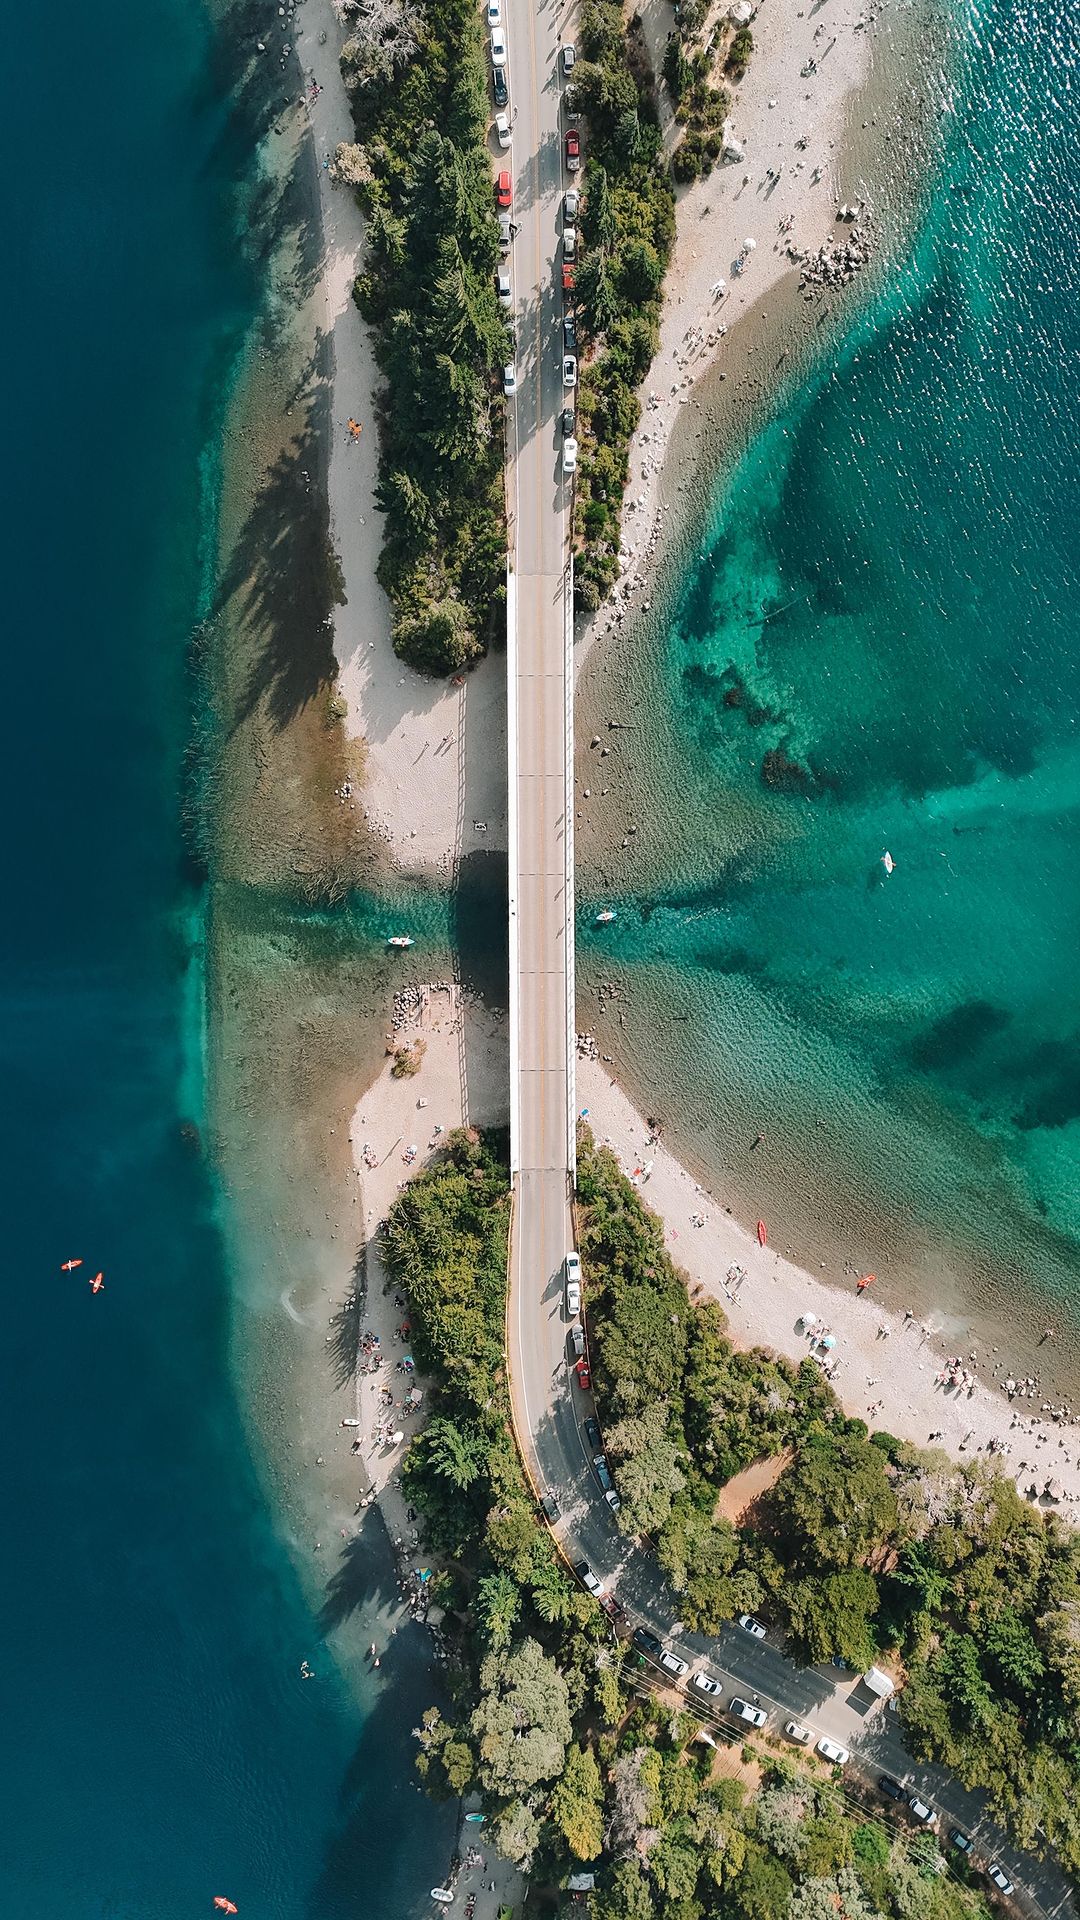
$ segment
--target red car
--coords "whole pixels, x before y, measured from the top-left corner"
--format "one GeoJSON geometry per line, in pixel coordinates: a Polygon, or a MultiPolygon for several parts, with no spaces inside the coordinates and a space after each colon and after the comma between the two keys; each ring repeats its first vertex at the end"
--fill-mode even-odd
{"type": "Polygon", "coordinates": [[[575,1369],[579,1388],[583,1390],[588,1390],[591,1383],[589,1364],[587,1358],[582,1358],[577,1364],[575,1369]]]}
{"type": "Polygon", "coordinates": [[[508,170],[502,170],[498,175],[496,186],[496,197],[498,207],[503,210],[508,210],[512,203],[512,184],[511,175],[508,170]]]}
{"type": "Polygon", "coordinates": [[[566,262],[562,264],[562,289],[564,294],[572,294],[574,287],[574,267],[566,262]]]}
{"type": "Polygon", "coordinates": [[[565,135],[565,146],[566,164],[569,171],[574,172],[580,168],[580,141],[578,131],[570,128],[565,135]]]}

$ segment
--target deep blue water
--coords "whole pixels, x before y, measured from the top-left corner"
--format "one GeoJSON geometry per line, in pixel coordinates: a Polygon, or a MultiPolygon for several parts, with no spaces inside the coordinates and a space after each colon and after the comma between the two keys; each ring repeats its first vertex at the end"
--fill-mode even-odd
{"type": "Polygon", "coordinates": [[[895,1256],[952,1305],[1031,1279],[1080,1310],[1080,1041],[1076,955],[1080,913],[1080,384],[1080,126],[1076,10],[977,0],[968,8],[941,164],[911,248],[807,379],[791,390],[721,486],[666,636],[665,691],[681,747],[679,885],[625,909],[597,944],[656,974],[653,996],[679,997],[690,1013],[694,1047],[668,1069],[668,1110],[690,1113],[699,1138],[807,1256],[824,1240],[856,1261],[895,1256]],[[765,1129],[770,1150],[748,1162],[745,1142],[765,1129]]]}
{"type": "MultiPolygon", "coordinates": [[[[216,438],[229,374],[261,290],[234,243],[227,184],[250,164],[251,133],[229,108],[229,54],[192,0],[118,1],[108,9],[24,13],[3,122],[6,195],[3,454],[4,691],[0,769],[6,859],[0,1005],[5,1222],[2,1411],[5,1434],[0,1913],[56,1920],[171,1920],[209,1912],[218,1892],[261,1920],[404,1914],[429,1880],[424,1835],[434,1818],[409,1783],[409,1727],[429,1693],[420,1647],[409,1648],[410,1671],[359,1707],[339,1684],[262,1494],[228,1370],[229,1297],[212,1172],[181,1123],[200,1120],[200,898],[177,825],[190,692],[184,655],[206,576],[216,438]],[[106,1291],[93,1298],[86,1279],[101,1267],[106,1291]],[[298,1671],[306,1656],[320,1677],[306,1686],[298,1671]],[[67,1256],[86,1262],[74,1276],[58,1271],[67,1256]]],[[[373,1546],[373,1588],[389,1570],[373,1546]]]]}

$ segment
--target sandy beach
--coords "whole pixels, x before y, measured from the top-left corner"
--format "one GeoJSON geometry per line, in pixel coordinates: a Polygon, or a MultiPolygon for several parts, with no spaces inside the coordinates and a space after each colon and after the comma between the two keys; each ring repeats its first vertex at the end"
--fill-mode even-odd
{"type": "Polygon", "coordinates": [[[344,35],[330,0],[307,0],[298,47],[306,84],[306,105],[317,161],[324,243],[319,299],[321,332],[331,349],[329,493],[331,541],[341,569],[344,599],[332,612],[333,644],[339,668],[338,688],[346,703],[345,732],[365,744],[364,808],[369,824],[401,865],[449,871],[470,851],[506,847],[505,662],[502,654],[488,656],[457,685],[418,676],[397,659],[390,644],[391,609],[375,575],[382,539],[382,518],[374,503],[378,447],[373,408],[380,381],[370,334],[353,302],[352,289],[365,247],[364,221],[352,188],[334,184],[328,164],[339,144],[353,139],[353,125],[338,62],[344,35]],[[363,429],[357,437],[348,428],[352,418],[363,429]]]}
{"type": "Polygon", "coordinates": [[[1008,1351],[978,1350],[965,1321],[936,1312],[906,1315],[882,1308],[871,1285],[860,1292],[854,1270],[842,1285],[828,1284],[795,1265],[771,1245],[763,1246],[669,1154],[600,1061],[583,1059],[578,1062],[577,1096],[598,1141],[610,1145],[648,1204],[663,1219],[669,1251],[697,1289],[721,1302],[740,1345],[765,1345],[798,1361],[811,1349],[802,1319],[809,1313],[817,1316],[816,1335],[829,1331],[836,1341],[827,1358],[837,1363],[834,1385],[848,1413],[921,1447],[936,1445],[955,1460],[989,1458],[1028,1495],[1033,1484],[1041,1505],[1080,1519],[1080,1441],[1074,1417],[1054,1419],[1039,1390],[1009,1399],[1003,1384],[1012,1377],[1008,1351]],[[957,1357],[969,1380],[950,1386],[941,1376],[957,1357]],[[1063,1498],[1052,1502],[1043,1496],[1047,1481],[1060,1481],[1063,1498]],[[735,1266],[747,1275],[741,1285],[727,1278],[735,1266]]]}

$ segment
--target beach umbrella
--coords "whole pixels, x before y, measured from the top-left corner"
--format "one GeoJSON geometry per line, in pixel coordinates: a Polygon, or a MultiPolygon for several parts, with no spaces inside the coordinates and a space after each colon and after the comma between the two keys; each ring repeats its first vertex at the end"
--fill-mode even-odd
{"type": "Polygon", "coordinates": [[[815,1313],[811,1311],[804,1311],[799,1317],[799,1324],[807,1330],[815,1326],[819,1323],[819,1316],[815,1313]]]}
{"type": "Polygon", "coordinates": [[[826,1334],[822,1341],[822,1345],[826,1350],[830,1350],[834,1348],[836,1344],[836,1337],[831,1334],[826,1334]]]}
{"type": "Polygon", "coordinates": [[[755,239],[751,237],[747,237],[744,241],[744,247],[747,251],[751,251],[755,249],[757,244],[755,239]]]}

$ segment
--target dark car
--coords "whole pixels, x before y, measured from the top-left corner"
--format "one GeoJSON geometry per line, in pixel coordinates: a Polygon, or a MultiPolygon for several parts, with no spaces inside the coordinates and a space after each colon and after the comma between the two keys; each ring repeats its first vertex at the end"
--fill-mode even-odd
{"type": "Polygon", "coordinates": [[[584,1423],[584,1432],[591,1448],[598,1449],[602,1446],[601,1435],[597,1421],[593,1417],[589,1417],[584,1423]]]}
{"type": "Polygon", "coordinates": [[[644,1626],[639,1626],[634,1631],[632,1637],[634,1644],[644,1653],[654,1658],[659,1658],[662,1652],[662,1644],[658,1637],[644,1626]]]}
{"type": "Polygon", "coordinates": [[[612,1489],[613,1484],[606,1456],[602,1452],[598,1452],[593,1459],[593,1465],[596,1476],[602,1489],[605,1493],[612,1489]]]}
{"type": "Polygon", "coordinates": [[[575,412],[572,406],[563,408],[561,416],[562,432],[564,436],[573,436],[575,429],[575,412]]]}
{"type": "Polygon", "coordinates": [[[907,1796],[904,1789],[898,1781],[883,1773],[878,1779],[877,1785],[880,1792],[890,1799],[899,1802],[905,1801],[907,1796]]]}
{"type": "Polygon", "coordinates": [[[493,65],[493,88],[496,105],[500,108],[505,108],[508,103],[508,87],[505,66],[493,65]]]}
{"type": "Polygon", "coordinates": [[[563,319],[563,333],[564,347],[567,352],[576,352],[577,345],[575,320],[572,315],[566,314],[563,319]]]}
{"type": "Polygon", "coordinates": [[[959,1829],[952,1829],[948,1835],[950,1843],[964,1855],[970,1854],[973,1848],[973,1841],[966,1833],[959,1829]]]}
{"type": "Polygon", "coordinates": [[[560,1516],[560,1509],[558,1501],[555,1495],[547,1492],[542,1499],[542,1506],[544,1514],[550,1522],[556,1521],[560,1516]]]}

